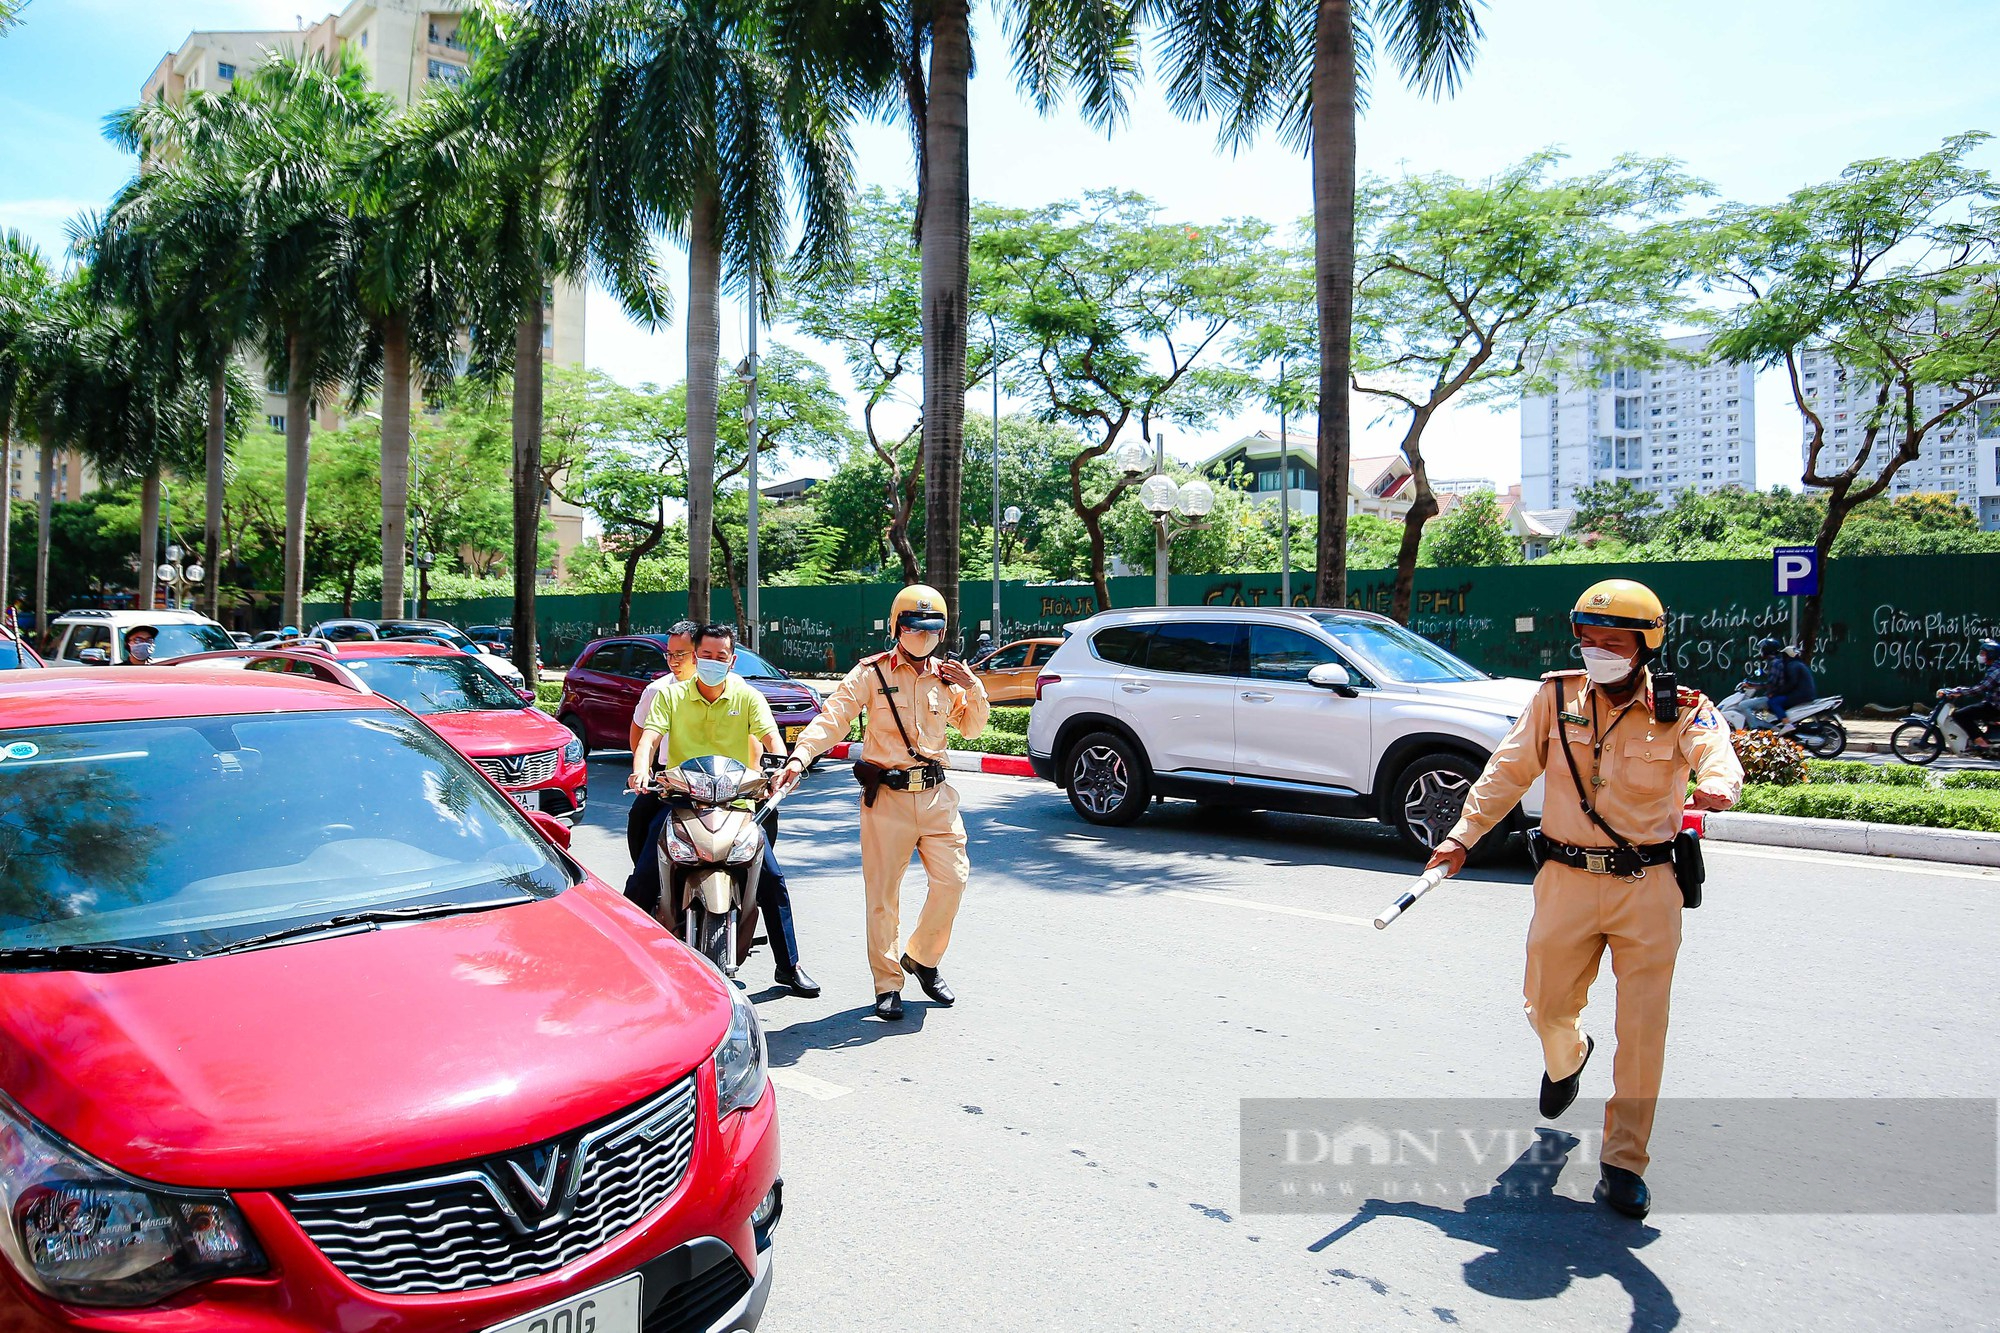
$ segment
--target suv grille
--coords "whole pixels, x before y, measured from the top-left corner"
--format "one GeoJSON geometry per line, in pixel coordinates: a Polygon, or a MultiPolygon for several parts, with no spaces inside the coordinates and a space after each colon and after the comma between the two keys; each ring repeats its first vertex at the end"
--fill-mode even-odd
{"type": "Polygon", "coordinates": [[[292,1194],[285,1201],[304,1232],[339,1270],[365,1289],[394,1294],[449,1293],[508,1283],[549,1273],[609,1243],[664,1203],[684,1179],[697,1128],[694,1074],[665,1091],[601,1124],[521,1151],[427,1175],[292,1194]]]}
{"type": "Polygon", "coordinates": [[[474,762],[493,780],[504,787],[534,786],[549,781],[556,771],[561,750],[549,750],[525,755],[479,757],[474,762]]]}

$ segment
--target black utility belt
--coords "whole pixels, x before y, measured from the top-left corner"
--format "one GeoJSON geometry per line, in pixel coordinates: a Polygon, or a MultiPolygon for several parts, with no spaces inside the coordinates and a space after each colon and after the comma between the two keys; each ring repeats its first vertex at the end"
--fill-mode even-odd
{"type": "Polygon", "coordinates": [[[1627,847],[1597,848],[1573,846],[1551,838],[1538,828],[1530,831],[1531,853],[1537,865],[1551,861],[1595,874],[1635,876],[1649,866],[1673,863],[1675,843],[1671,842],[1627,847]]]}
{"type": "Polygon", "coordinates": [[[942,785],[946,780],[948,771],[943,763],[934,761],[906,769],[896,769],[886,770],[882,778],[882,785],[892,790],[907,791],[922,791],[942,785]]]}

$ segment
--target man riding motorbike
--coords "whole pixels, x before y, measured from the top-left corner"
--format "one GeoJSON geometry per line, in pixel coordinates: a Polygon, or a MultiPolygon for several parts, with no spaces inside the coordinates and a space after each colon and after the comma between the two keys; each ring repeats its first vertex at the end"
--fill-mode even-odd
{"type": "Polygon", "coordinates": [[[1774,637],[1765,637],[1759,645],[1763,666],[1761,679],[1745,680],[1743,689],[1761,689],[1765,695],[1764,704],[1778,725],[1786,722],[1789,708],[1812,702],[1818,697],[1814,676],[1802,659],[1787,652],[1782,642],[1774,637]]]}
{"type": "Polygon", "coordinates": [[[1937,691],[1937,697],[1958,702],[1953,715],[1971,736],[1973,748],[1983,751],[1990,749],[1994,726],[2000,723],[2000,639],[1986,638],[1979,642],[1977,660],[1982,672],[1978,681],[1969,686],[1944,688],[1937,691]]]}

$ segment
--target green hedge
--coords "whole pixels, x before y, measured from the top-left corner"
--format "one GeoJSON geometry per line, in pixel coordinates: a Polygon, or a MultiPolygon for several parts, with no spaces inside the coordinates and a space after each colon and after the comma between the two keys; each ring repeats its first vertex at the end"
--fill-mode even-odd
{"type": "Polygon", "coordinates": [[[1001,755],[1026,756],[1026,736],[989,728],[976,739],[968,740],[955,729],[948,729],[948,745],[949,749],[1001,755]]]}
{"type": "Polygon", "coordinates": [[[996,705],[989,712],[988,731],[1000,731],[1019,736],[1026,736],[1029,724],[1030,708],[1026,706],[996,705]]]}
{"type": "Polygon", "coordinates": [[[546,711],[553,712],[560,701],[563,685],[561,680],[538,679],[536,687],[536,702],[546,711]]]}
{"type": "Polygon", "coordinates": [[[1989,791],[1917,789],[1872,783],[1832,782],[1783,787],[1763,784],[1747,786],[1737,808],[1741,812],[2000,833],[2000,794],[1989,791]]]}
{"type": "Polygon", "coordinates": [[[1861,761],[1831,761],[1809,760],[1806,766],[1807,782],[1821,784],[1862,784],[1898,787],[1922,787],[1929,785],[1926,769],[1900,764],[1873,764],[1861,761]]]}
{"type": "Polygon", "coordinates": [[[1948,772],[1939,775],[1938,785],[1946,789],[2000,791],[2000,770],[1984,769],[1967,769],[1948,772]]]}

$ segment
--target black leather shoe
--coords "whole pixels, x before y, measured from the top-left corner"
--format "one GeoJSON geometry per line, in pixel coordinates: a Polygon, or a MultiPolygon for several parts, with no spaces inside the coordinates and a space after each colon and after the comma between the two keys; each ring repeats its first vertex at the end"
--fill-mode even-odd
{"type": "Polygon", "coordinates": [[[904,970],[917,979],[927,996],[941,1007],[951,1007],[955,1002],[955,996],[935,967],[928,967],[917,963],[905,952],[900,961],[904,970]]]}
{"type": "Polygon", "coordinates": [[[822,993],[820,985],[806,973],[802,967],[796,966],[789,969],[780,968],[775,970],[774,977],[777,984],[789,990],[795,995],[805,998],[816,998],[822,993]]]}
{"type": "Polygon", "coordinates": [[[1595,1190],[1596,1200],[1631,1218],[1643,1219],[1649,1214],[1651,1201],[1649,1188],[1638,1173],[1606,1163],[1601,1165],[1601,1179],[1595,1190]]]}
{"type": "Polygon", "coordinates": [[[1579,1093],[1581,1076],[1594,1049],[1594,1038],[1586,1036],[1586,1051],[1583,1061],[1575,1072],[1560,1081],[1552,1080],[1544,1073],[1540,1087],[1540,1114],[1545,1119],[1556,1119],[1573,1104],[1579,1093]]]}
{"type": "Polygon", "coordinates": [[[904,1017],[904,1010],[900,994],[895,992],[888,992],[878,995],[874,1009],[875,1015],[885,1021],[901,1021],[904,1017]]]}

